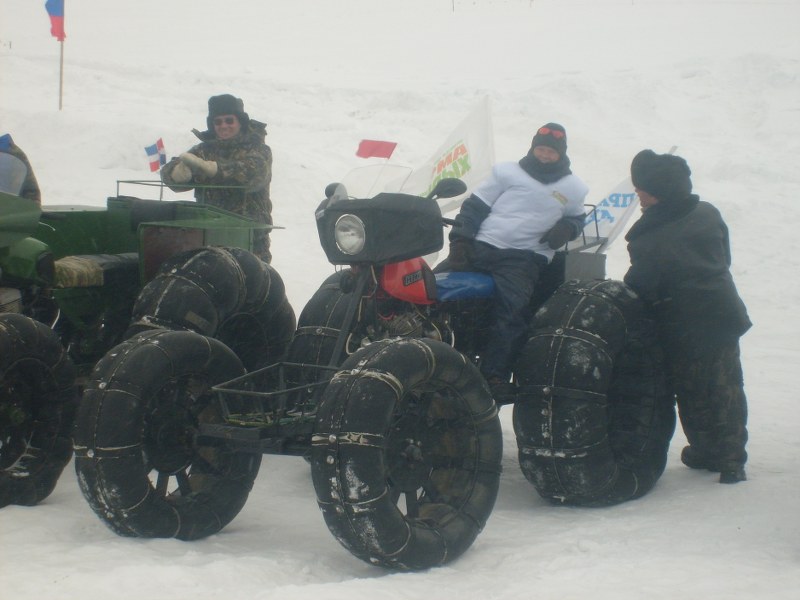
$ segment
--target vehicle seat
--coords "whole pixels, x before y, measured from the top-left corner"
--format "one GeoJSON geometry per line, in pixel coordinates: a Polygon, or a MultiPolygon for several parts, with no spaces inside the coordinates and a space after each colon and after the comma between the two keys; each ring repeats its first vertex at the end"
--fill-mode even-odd
{"type": "Polygon", "coordinates": [[[55,261],[55,287],[63,288],[96,287],[138,281],[139,275],[139,257],[137,252],[130,253],[77,255],[67,256],[55,261]]]}
{"type": "Polygon", "coordinates": [[[453,271],[455,272],[443,272],[435,273],[437,293],[437,300],[442,302],[478,298],[488,298],[493,296],[495,292],[495,286],[493,278],[485,273],[453,271]]]}

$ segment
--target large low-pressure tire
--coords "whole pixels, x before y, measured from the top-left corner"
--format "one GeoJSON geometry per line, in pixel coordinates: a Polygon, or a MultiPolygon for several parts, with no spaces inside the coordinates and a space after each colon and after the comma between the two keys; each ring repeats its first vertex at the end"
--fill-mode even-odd
{"type": "MultiPolygon", "coordinates": [[[[346,311],[351,295],[342,291],[340,283],[342,278],[349,276],[350,270],[336,272],[327,278],[306,304],[298,318],[297,328],[287,350],[287,362],[296,364],[324,366],[330,365],[338,337],[345,318],[346,311]]],[[[319,381],[325,374],[329,376],[330,372],[321,373],[319,370],[305,367],[289,367],[286,373],[288,387],[299,387],[319,381]]],[[[309,387],[294,396],[294,403],[303,406],[310,402],[314,394],[314,388],[309,387]]]]}
{"type": "Polygon", "coordinates": [[[228,248],[225,250],[234,257],[245,275],[245,299],[241,308],[223,320],[215,336],[232,349],[242,361],[247,370],[252,371],[275,363],[283,358],[293,337],[296,324],[295,314],[288,300],[283,280],[275,269],[248,251],[236,248],[228,248]]]}
{"type": "Polygon", "coordinates": [[[329,383],[319,407],[311,455],[312,475],[318,501],[329,529],[345,548],[364,561],[387,568],[403,570],[425,569],[451,562],[469,548],[488,519],[496,499],[501,469],[502,437],[497,408],[485,383],[474,365],[447,344],[427,339],[401,338],[376,342],[353,354],[329,383]]]}
{"type": "Polygon", "coordinates": [[[52,493],[59,477],[72,455],[71,433],[77,401],[75,382],[76,371],[55,333],[45,325],[19,314],[1,314],[0,319],[0,508],[10,504],[35,505],[52,493]]]}
{"type": "Polygon", "coordinates": [[[349,270],[335,272],[325,280],[303,308],[298,319],[298,326],[288,352],[288,361],[293,362],[308,363],[318,365],[328,365],[332,357],[335,344],[345,318],[346,308],[351,296],[341,290],[341,280],[350,274],[349,270]]]}
{"type": "Polygon", "coordinates": [[[674,403],[667,392],[663,376],[662,357],[652,322],[646,318],[640,300],[621,281],[568,281],[538,310],[532,325],[532,333],[514,369],[523,391],[514,407],[513,420],[522,471],[541,496],[554,502],[586,506],[607,506],[640,497],[654,486],[665,468],[669,444],[675,428],[674,403]]]}
{"type": "Polygon", "coordinates": [[[222,423],[222,408],[209,387],[244,374],[242,363],[231,350],[217,340],[189,331],[154,330],[137,335],[114,348],[96,365],[83,396],[75,426],[75,465],[80,488],[95,513],[114,531],[120,535],[141,537],[173,537],[184,540],[198,539],[216,533],[234,518],[245,504],[260,465],[261,455],[236,452],[224,445],[198,446],[195,442],[199,423],[222,423]]]}
{"type": "Polygon", "coordinates": [[[134,305],[132,321],[127,337],[143,331],[159,328],[194,331],[203,335],[220,339],[234,351],[250,372],[277,362],[284,356],[295,330],[295,316],[286,296],[284,283],[276,270],[248,251],[236,248],[204,247],[180,253],[164,262],[154,278],[143,288],[134,305]]]}

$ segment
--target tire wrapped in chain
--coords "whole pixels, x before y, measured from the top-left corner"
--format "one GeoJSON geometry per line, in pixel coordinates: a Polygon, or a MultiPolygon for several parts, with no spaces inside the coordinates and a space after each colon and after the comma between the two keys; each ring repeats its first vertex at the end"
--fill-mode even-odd
{"type": "Polygon", "coordinates": [[[644,313],[643,306],[635,293],[618,280],[568,281],[537,311],[531,326],[532,333],[514,368],[523,392],[514,408],[513,419],[522,471],[541,496],[554,502],[590,506],[611,505],[642,496],[654,486],[665,468],[668,447],[675,428],[674,404],[667,392],[663,376],[662,357],[653,324],[644,313]]]}
{"type": "Polygon", "coordinates": [[[341,290],[341,279],[351,276],[349,270],[337,272],[326,278],[302,310],[298,319],[298,326],[288,352],[288,361],[318,365],[327,365],[331,360],[336,341],[345,318],[346,309],[352,295],[341,290]]]}
{"type": "Polygon", "coordinates": [[[237,248],[205,247],[177,254],[163,263],[155,277],[143,288],[134,305],[132,323],[127,336],[150,329],[158,328],[193,331],[221,340],[235,352],[249,371],[273,364],[284,356],[295,329],[295,316],[286,296],[284,283],[276,270],[251,253],[237,248]]]}
{"type": "Polygon", "coordinates": [[[52,493],[59,477],[72,455],[72,430],[77,404],[76,370],[55,332],[47,326],[21,314],[8,313],[0,315],[0,507],[12,504],[32,506],[40,502],[52,493]]]}
{"type": "MultiPolygon", "coordinates": [[[[89,378],[77,415],[74,432],[75,468],[80,488],[93,511],[111,530],[120,535],[145,538],[172,537],[184,540],[200,539],[218,532],[236,516],[245,504],[261,464],[261,454],[244,453],[225,444],[206,446],[195,443],[197,434],[204,424],[224,422],[226,412],[212,386],[245,374],[242,363],[229,347],[217,340],[189,331],[154,329],[133,336],[111,350],[98,362],[89,378]]],[[[232,400],[226,408],[239,411],[241,400],[232,400]]]]}
{"type": "Polygon", "coordinates": [[[419,570],[445,564],[457,558],[473,543],[491,513],[498,492],[502,457],[502,437],[497,408],[477,368],[463,355],[444,343],[428,339],[397,338],[374,342],[350,356],[328,385],[318,410],[311,455],[312,477],[319,504],[327,525],[338,541],[357,557],[369,563],[397,570],[419,570]]]}

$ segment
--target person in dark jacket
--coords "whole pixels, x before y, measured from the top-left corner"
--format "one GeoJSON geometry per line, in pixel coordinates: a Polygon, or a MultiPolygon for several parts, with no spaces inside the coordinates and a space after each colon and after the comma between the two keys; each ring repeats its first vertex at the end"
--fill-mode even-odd
{"type": "MultiPolygon", "coordinates": [[[[242,100],[229,94],[211,96],[208,102],[207,130],[203,132],[192,130],[202,142],[168,163],[161,170],[162,181],[175,191],[183,191],[194,188],[196,201],[209,204],[252,219],[263,224],[272,225],[270,190],[272,170],[272,150],[265,144],[266,124],[250,119],[244,109],[242,100]]],[[[271,262],[269,228],[256,232],[254,253],[267,263],[271,262]]]]}
{"type": "Polygon", "coordinates": [[[485,272],[492,276],[496,289],[492,312],[493,322],[480,368],[490,385],[501,392],[510,379],[511,364],[527,338],[527,326],[530,316],[528,307],[541,271],[552,259],[557,249],[578,236],[583,227],[585,217],[583,204],[588,191],[586,184],[571,171],[567,151],[567,138],[563,125],[548,123],[537,130],[526,156],[517,162],[502,162],[494,166],[491,173],[463,203],[449,236],[450,246],[448,259],[440,270],[473,271],[485,272]]]}
{"type": "Polygon", "coordinates": [[[10,134],[4,134],[0,136],[0,151],[8,154],[17,158],[25,165],[27,172],[19,193],[20,197],[26,198],[34,202],[37,206],[41,206],[41,193],[39,185],[29,160],[24,151],[18,146],[14,142],[10,134]]]}
{"type": "Polygon", "coordinates": [[[689,467],[720,472],[720,483],[735,483],[746,479],[747,408],[738,340],[752,325],[730,273],[731,258],[728,229],[718,210],[692,193],[691,171],[684,159],[669,154],[659,155],[651,150],[643,150],[634,157],[631,166],[632,181],[640,200],[643,214],[626,235],[631,266],[623,279],[642,299],[655,318],[667,363],[669,385],[676,398],[683,430],[690,444],[683,449],[681,460],[689,467]]]}

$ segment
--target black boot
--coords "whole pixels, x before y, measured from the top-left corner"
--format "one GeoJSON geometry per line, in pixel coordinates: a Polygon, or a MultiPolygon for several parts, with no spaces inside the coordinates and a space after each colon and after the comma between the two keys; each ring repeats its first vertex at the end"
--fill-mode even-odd
{"type": "Polygon", "coordinates": [[[494,400],[497,406],[511,404],[515,402],[517,398],[516,396],[517,388],[515,384],[496,376],[488,379],[488,384],[494,400]]]}
{"type": "Polygon", "coordinates": [[[728,463],[722,466],[719,479],[719,483],[728,484],[733,484],[747,480],[745,469],[743,464],[737,463],[728,463]]]}
{"type": "Polygon", "coordinates": [[[715,472],[721,471],[718,459],[700,453],[691,446],[685,446],[681,453],[681,460],[683,464],[692,469],[703,469],[715,472]]]}

